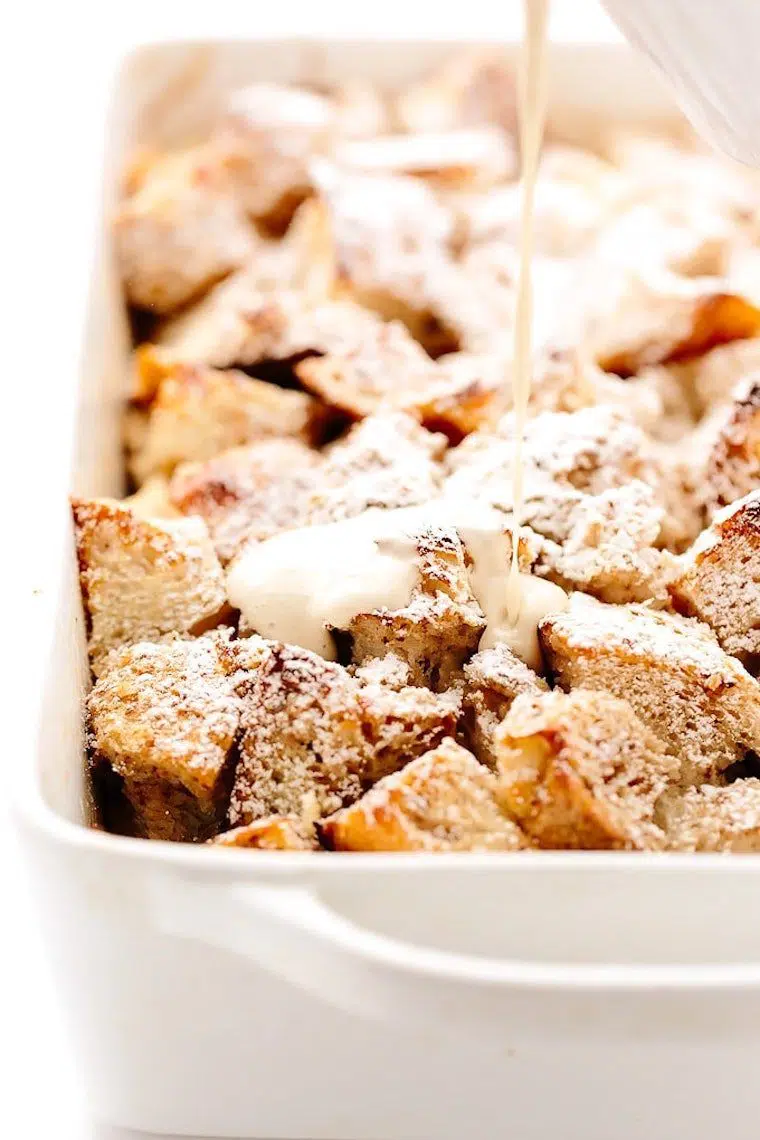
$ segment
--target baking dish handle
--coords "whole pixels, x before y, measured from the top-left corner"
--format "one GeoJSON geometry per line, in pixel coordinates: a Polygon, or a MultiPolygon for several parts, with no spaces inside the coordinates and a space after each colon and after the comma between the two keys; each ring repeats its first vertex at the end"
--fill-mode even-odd
{"type": "Polygon", "coordinates": [[[750,988],[760,993],[760,963],[650,964],[534,961],[485,957],[431,948],[371,931],[342,915],[306,886],[290,886],[178,883],[175,879],[162,894],[158,917],[163,930],[242,955],[282,979],[352,1013],[430,1026],[474,1024],[481,1033],[484,1027],[504,1026],[500,1015],[514,1019],[562,1021],[577,1028],[579,1017],[587,1021],[599,1001],[608,1016],[613,998],[632,1020],[645,1023],[654,1000],[661,1015],[663,1003],[693,1010],[694,995],[716,999],[724,1010],[731,994],[740,998],[750,988]]]}

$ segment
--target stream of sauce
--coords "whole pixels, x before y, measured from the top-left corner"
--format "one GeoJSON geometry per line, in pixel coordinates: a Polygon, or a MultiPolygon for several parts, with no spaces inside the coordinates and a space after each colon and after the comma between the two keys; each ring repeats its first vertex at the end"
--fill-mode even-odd
{"type": "Polygon", "coordinates": [[[521,614],[529,602],[519,571],[518,548],[520,523],[523,512],[523,444],[532,379],[533,290],[532,269],[534,250],[534,212],[535,188],[547,109],[547,31],[549,0],[524,0],[524,41],[519,70],[518,105],[521,175],[519,265],[515,320],[513,372],[513,398],[515,421],[515,440],[513,458],[513,502],[512,557],[507,589],[508,614],[514,627],[519,626],[521,614]]]}
{"type": "Polygon", "coordinates": [[[408,605],[419,580],[417,535],[432,526],[456,528],[471,558],[470,585],[487,623],[479,646],[484,649],[503,642],[535,670],[542,666],[537,630],[543,616],[567,607],[565,592],[548,581],[519,571],[519,525],[523,510],[523,441],[531,384],[532,342],[532,263],[534,244],[534,193],[547,106],[547,36],[548,0],[525,0],[525,37],[519,84],[519,123],[522,160],[520,262],[515,321],[513,382],[515,437],[513,468],[513,517],[510,525],[495,508],[445,496],[422,506],[392,510],[372,509],[353,519],[286,532],[248,547],[228,569],[228,597],[240,609],[249,627],[264,636],[296,644],[334,660],[337,651],[330,629],[346,629],[355,615],[380,610],[396,611],[408,605]]]}

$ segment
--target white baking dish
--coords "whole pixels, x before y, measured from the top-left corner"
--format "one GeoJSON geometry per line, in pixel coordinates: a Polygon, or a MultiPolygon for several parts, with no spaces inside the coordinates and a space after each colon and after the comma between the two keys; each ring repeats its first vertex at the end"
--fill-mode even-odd
{"type": "MultiPolygon", "coordinates": [[[[36,647],[47,641],[47,668],[35,748],[16,763],[16,803],[39,892],[49,942],[95,1113],[118,1126],[175,1134],[345,1140],[517,1139],[683,1140],[755,1140],[760,1109],[760,859],[559,853],[452,857],[286,854],[204,849],[119,838],[87,829],[80,708],[87,675],[75,564],[66,507],[61,500],[45,561],[59,576],[37,601],[36,647]]],[[[307,44],[256,42],[146,47],[127,62],[116,86],[105,166],[106,214],[123,154],[137,139],[173,139],[202,130],[224,90],[255,77],[316,79],[361,74],[391,83],[417,72],[451,49],[447,44],[307,44]]],[[[71,428],[77,425],[72,489],[80,493],[112,493],[119,490],[118,419],[128,343],[124,317],[103,231],[92,236],[98,248],[79,390],[71,387],[71,428]]],[[[555,111],[575,130],[603,113],[638,119],[671,115],[661,91],[627,50],[615,45],[557,45],[553,65],[555,111]]]]}

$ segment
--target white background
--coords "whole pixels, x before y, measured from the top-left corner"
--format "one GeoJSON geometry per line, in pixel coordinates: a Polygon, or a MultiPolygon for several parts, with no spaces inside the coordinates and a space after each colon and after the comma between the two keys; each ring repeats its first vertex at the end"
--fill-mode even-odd
{"type": "MultiPolygon", "coordinates": [[[[12,766],[29,729],[26,696],[39,680],[33,646],[24,637],[24,607],[44,550],[44,502],[67,491],[46,479],[49,454],[61,444],[57,408],[76,377],[77,327],[86,289],[88,223],[94,209],[99,122],[117,60],[131,44],[157,38],[263,34],[422,37],[449,34],[477,39],[513,37],[519,25],[519,1],[467,0],[464,11],[437,3],[313,3],[266,4],[225,0],[127,0],[124,6],[84,1],[33,3],[15,0],[0,33],[0,83],[3,89],[1,258],[0,455],[0,583],[4,588],[0,691],[5,766],[12,766]]],[[[123,1136],[88,1123],[37,929],[3,796],[0,800],[0,880],[4,916],[0,937],[0,1033],[5,1047],[0,1068],[0,1135],[11,1140],[120,1140],[123,1136]]],[[[565,38],[601,38],[611,34],[605,19],[591,0],[555,0],[554,33],[565,38]]]]}

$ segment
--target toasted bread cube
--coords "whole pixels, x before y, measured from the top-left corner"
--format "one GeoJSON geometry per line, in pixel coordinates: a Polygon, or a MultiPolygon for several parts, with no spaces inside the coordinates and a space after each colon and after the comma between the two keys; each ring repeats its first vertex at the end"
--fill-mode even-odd
{"type": "Polygon", "coordinates": [[[319,357],[309,357],[296,364],[295,371],[303,386],[325,403],[342,411],[353,419],[360,419],[377,411],[386,403],[402,406],[412,402],[417,390],[425,391],[438,378],[437,367],[399,321],[377,324],[374,336],[368,336],[344,353],[319,357]]]}
{"type": "Polygon", "coordinates": [[[260,540],[306,521],[314,485],[320,476],[321,456],[297,440],[287,439],[267,440],[227,451],[204,463],[180,465],[171,479],[169,491],[171,502],[184,515],[200,515],[208,527],[217,555],[223,565],[227,564],[248,540],[260,540]]]}
{"type": "Polygon", "coordinates": [[[137,517],[145,520],[180,517],[180,513],[171,502],[169,482],[165,475],[155,475],[150,477],[143,483],[136,492],[120,501],[127,508],[137,517]]]}
{"type": "Polygon", "coordinates": [[[677,761],[637,717],[627,703],[602,692],[579,689],[569,694],[558,691],[519,696],[496,733],[498,785],[496,795],[503,809],[514,817],[530,838],[543,848],[617,849],[656,849],[662,845],[662,834],[652,821],[656,801],[680,769],[677,761]]]}
{"type": "Polygon", "coordinates": [[[718,406],[730,401],[734,390],[739,383],[760,370],[760,336],[721,345],[681,366],[690,387],[693,399],[700,415],[705,415],[718,406]]]}
{"type": "MultiPolygon", "coordinates": [[[[524,449],[525,522],[552,538],[556,531],[549,520],[555,502],[562,519],[557,524],[560,533],[566,534],[568,500],[578,502],[578,493],[593,495],[626,485],[634,478],[656,487],[660,471],[647,436],[619,408],[601,405],[582,408],[572,413],[541,413],[527,421],[524,449]]],[[[513,492],[514,417],[508,415],[499,425],[496,433],[473,433],[446,457],[450,474],[445,484],[449,495],[482,498],[504,508],[511,507],[513,492]]]]}
{"type": "Polygon", "coordinates": [[[457,54],[429,75],[401,92],[396,101],[396,115],[402,128],[408,131],[435,131],[492,124],[514,133],[516,122],[516,95],[514,75],[501,54],[495,50],[472,49],[457,54]]]}
{"type": "Polygon", "coordinates": [[[381,411],[383,407],[394,406],[414,416],[430,431],[441,431],[453,444],[474,431],[494,424],[503,410],[508,382],[498,361],[463,353],[453,353],[434,363],[398,321],[380,326],[376,342],[366,341],[354,351],[339,355],[307,358],[294,367],[303,386],[327,404],[356,419],[381,411]]]}
{"type": "Polygon", "coordinates": [[[641,719],[681,761],[681,778],[683,785],[720,780],[721,773],[751,750],[760,750],[760,685],[744,669],[738,661],[723,651],[707,626],[639,606],[610,606],[576,593],[565,612],[548,616],[539,626],[542,645],[555,680],[566,690],[579,687],[603,690],[628,701],[641,719]]]}
{"type": "Polygon", "coordinates": [[[700,619],[713,629],[724,649],[754,669],[760,661],[760,491],[756,491],[718,513],[712,524],[681,559],[679,576],[669,585],[675,606],[683,612],[700,619]]]}
{"type": "Polygon", "coordinates": [[[517,696],[523,693],[537,694],[548,690],[548,684],[503,643],[476,653],[464,666],[465,685],[463,698],[464,726],[470,746],[479,761],[491,768],[496,766],[495,733],[517,696]]]}
{"type": "Polygon", "coordinates": [[[589,319],[590,327],[586,333],[589,350],[603,369],[624,377],[635,374],[645,367],[701,354],[717,345],[758,335],[760,331],[760,310],[748,299],[732,291],[727,283],[714,278],[683,278],[665,271],[643,270],[633,272],[623,267],[617,288],[606,270],[602,280],[608,281],[604,307],[589,319]]]}
{"type": "Polygon", "coordinates": [[[334,157],[340,165],[372,173],[411,175],[424,178],[442,189],[486,188],[515,174],[515,153],[512,139],[496,127],[485,125],[480,127],[386,135],[343,143],[334,149],[334,157]]]}
{"type": "Polygon", "coordinates": [[[399,508],[425,502],[436,497],[442,484],[443,472],[439,461],[445,450],[445,437],[424,430],[411,416],[399,411],[384,410],[354,426],[347,434],[324,451],[324,466],[307,505],[308,520],[315,522],[331,522],[355,516],[372,507],[399,508]]]}
{"type": "Polygon", "coordinates": [[[705,501],[710,514],[746,495],[760,486],[760,373],[755,373],[739,383],[734,390],[731,401],[716,412],[706,426],[706,432],[712,443],[704,475],[705,501]]]}
{"type": "Polygon", "coordinates": [[[423,181],[411,177],[375,174],[342,169],[327,161],[314,166],[320,196],[327,213],[337,296],[347,298],[387,321],[401,320],[432,356],[460,347],[454,334],[441,323],[439,307],[433,297],[437,277],[456,277],[457,269],[448,252],[453,230],[453,216],[423,181]]]}
{"type": "Polygon", "coordinates": [[[231,756],[241,714],[234,687],[235,664],[227,637],[216,633],[187,641],[177,638],[156,643],[142,642],[112,651],[87,701],[89,741],[93,763],[107,762],[124,781],[124,790],[133,810],[136,833],[147,838],[183,840],[204,839],[216,829],[225,807],[225,769],[231,756]]]}
{"type": "MultiPolygon", "coordinates": [[[[305,393],[283,389],[233,370],[222,371],[178,361],[165,361],[164,374],[148,411],[147,426],[139,448],[131,457],[131,471],[140,484],[153,474],[170,474],[179,463],[206,460],[228,449],[271,437],[293,437],[308,441],[316,431],[320,416],[317,403],[305,393]]],[[[139,353],[155,357],[157,351],[151,346],[145,346],[139,353]]]]}
{"type": "Polygon", "coordinates": [[[309,162],[312,155],[325,149],[335,128],[335,115],[330,99],[319,93],[281,84],[257,82],[230,95],[224,117],[216,136],[217,144],[225,154],[226,168],[232,177],[237,195],[250,215],[280,233],[286,229],[295,209],[310,191],[309,162]]]}
{"type": "Polygon", "coordinates": [[[760,852],[760,780],[746,777],[724,787],[705,785],[687,790],[682,794],[665,795],[658,806],[657,819],[666,833],[668,848],[678,851],[747,852],[760,852]]]}
{"type": "Polygon", "coordinates": [[[594,495],[583,495],[569,512],[567,533],[560,544],[547,539],[542,546],[537,565],[537,571],[566,590],[582,590],[612,604],[653,599],[665,604],[668,598],[666,583],[675,572],[675,557],[655,547],[661,528],[663,509],[656,502],[652,489],[637,479],[628,484],[594,495]]]}
{"type": "Polygon", "coordinates": [[[100,499],[72,499],[82,595],[89,629],[88,644],[93,671],[97,676],[105,653],[122,644],[156,638],[167,632],[196,633],[217,623],[227,604],[223,573],[204,523],[199,519],[142,519],[114,500],[100,499]]]}
{"type": "Polygon", "coordinates": [[[319,845],[312,829],[298,816],[270,816],[246,825],[226,831],[213,838],[210,842],[215,845],[247,849],[301,851],[319,850],[319,845]]]}
{"type": "Polygon", "coordinates": [[[255,235],[234,196],[217,154],[209,147],[199,147],[192,150],[170,154],[152,164],[136,190],[120,206],[112,225],[118,262],[128,299],[132,304],[164,314],[172,312],[244,262],[255,246],[255,235]]]}
{"type": "Polygon", "coordinates": [[[409,763],[399,771],[383,779],[357,802],[323,821],[319,828],[326,844],[338,851],[416,851],[439,852],[468,851],[515,851],[530,845],[517,824],[500,810],[495,797],[495,778],[470,752],[447,738],[439,746],[409,763]]]}
{"type": "Polygon", "coordinates": [[[262,666],[253,675],[243,698],[242,740],[229,811],[230,825],[239,826],[272,814],[302,814],[313,809],[321,816],[357,799],[365,788],[454,732],[458,710],[451,698],[412,688],[395,691],[378,684],[363,684],[341,667],[309,651],[273,642],[271,652],[262,666]]]}
{"type": "Polygon", "coordinates": [[[448,527],[423,527],[415,537],[419,556],[420,582],[407,606],[398,610],[375,610],[355,615],[349,625],[352,660],[358,664],[390,653],[408,664],[412,684],[430,687],[437,691],[445,690],[461,676],[462,665],[475,651],[485,628],[485,618],[472,592],[467,571],[468,555],[457,531],[448,527]]]}

